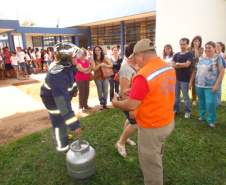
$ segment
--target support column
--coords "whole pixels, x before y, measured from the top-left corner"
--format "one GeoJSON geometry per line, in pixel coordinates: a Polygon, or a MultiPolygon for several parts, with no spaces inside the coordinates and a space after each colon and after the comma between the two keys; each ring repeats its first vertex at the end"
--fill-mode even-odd
{"type": "Polygon", "coordinates": [[[124,51],[125,39],[125,25],[124,21],[121,21],[120,24],[120,43],[121,53],[121,57],[125,56],[124,55],[124,51]]]}
{"type": "Polygon", "coordinates": [[[72,43],[75,44],[76,44],[76,41],[75,36],[72,36],[72,43]]]}
{"type": "Polygon", "coordinates": [[[57,44],[57,38],[58,37],[54,36],[54,43],[57,44]]]}
{"type": "Polygon", "coordinates": [[[78,36],[75,37],[75,42],[78,47],[80,46],[80,37],[78,36]]]}
{"type": "Polygon", "coordinates": [[[89,26],[87,35],[88,41],[88,43],[87,43],[89,47],[92,47],[92,39],[91,26],[90,28],[89,26]]]}
{"type": "Polygon", "coordinates": [[[10,32],[7,33],[9,46],[10,51],[15,51],[15,47],[14,43],[13,34],[12,36],[10,32]]]}
{"type": "Polygon", "coordinates": [[[22,43],[22,45],[23,49],[27,48],[26,39],[25,33],[21,33],[22,43]]]}
{"type": "Polygon", "coordinates": [[[41,36],[41,47],[44,48],[44,38],[45,37],[41,36]]]}

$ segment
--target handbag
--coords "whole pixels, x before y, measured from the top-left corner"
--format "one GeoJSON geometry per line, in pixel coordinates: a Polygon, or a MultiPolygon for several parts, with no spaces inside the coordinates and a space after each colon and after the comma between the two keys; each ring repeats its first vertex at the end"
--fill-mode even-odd
{"type": "Polygon", "coordinates": [[[95,80],[94,79],[94,74],[93,73],[89,73],[89,81],[95,80]]]}
{"type": "Polygon", "coordinates": [[[119,73],[116,73],[114,77],[115,82],[116,81],[119,81],[119,73]]]}
{"type": "Polygon", "coordinates": [[[101,67],[101,70],[104,78],[107,78],[113,75],[114,75],[113,70],[112,68],[105,67],[101,67]]]}

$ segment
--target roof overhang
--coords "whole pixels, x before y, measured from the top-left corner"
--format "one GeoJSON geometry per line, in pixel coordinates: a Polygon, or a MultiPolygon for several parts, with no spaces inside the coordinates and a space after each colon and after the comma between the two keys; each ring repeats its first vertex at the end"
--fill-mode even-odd
{"type": "Polygon", "coordinates": [[[56,34],[62,35],[66,34],[71,35],[79,34],[83,34],[83,33],[80,29],[76,28],[52,28],[36,27],[20,27],[15,31],[18,32],[28,34],[47,34],[52,35],[50,34],[58,35],[56,34]]]}
{"type": "Polygon", "coordinates": [[[0,28],[0,34],[7,33],[5,32],[13,31],[15,29],[10,29],[0,28]]]}
{"type": "Polygon", "coordinates": [[[80,26],[92,26],[104,24],[114,23],[123,21],[127,21],[132,20],[139,19],[147,17],[154,17],[155,19],[156,15],[156,12],[154,11],[150,12],[149,12],[138,14],[132,15],[121,17],[114,18],[105,20],[98,21],[90,23],[87,23],[79,25],[80,26]]]}
{"type": "Polygon", "coordinates": [[[0,34],[7,32],[12,31],[18,28],[19,26],[19,21],[15,20],[0,20],[0,34]]]}

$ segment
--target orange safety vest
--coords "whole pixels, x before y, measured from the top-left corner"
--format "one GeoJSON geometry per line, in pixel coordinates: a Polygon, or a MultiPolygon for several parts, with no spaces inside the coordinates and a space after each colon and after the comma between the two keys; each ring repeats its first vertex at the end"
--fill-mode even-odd
{"type": "Polygon", "coordinates": [[[168,65],[157,56],[149,61],[142,69],[140,69],[137,75],[141,75],[147,80],[149,88],[149,92],[148,93],[140,105],[135,111],[135,117],[137,121],[139,126],[145,128],[159,128],[169,124],[174,120],[174,114],[175,94],[175,90],[176,78],[175,71],[172,67],[166,66],[168,65]]]}

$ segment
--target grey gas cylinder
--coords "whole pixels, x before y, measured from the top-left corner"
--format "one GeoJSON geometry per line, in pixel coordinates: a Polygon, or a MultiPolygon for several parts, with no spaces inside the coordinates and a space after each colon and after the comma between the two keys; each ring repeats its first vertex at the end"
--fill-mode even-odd
{"type": "Polygon", "coordinates": [[[70,149],[67,153],[66,155],[66,159],[67,169],[70,176],[75,179],[85,179],[89,177],[95,173],[95,158],[96,154],[95,149],[91,146],[90,146],[88,142],[84,140],[76,140],[70,145],[70,149]]]}

